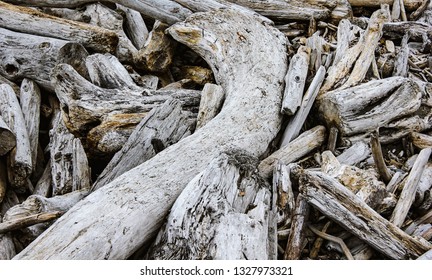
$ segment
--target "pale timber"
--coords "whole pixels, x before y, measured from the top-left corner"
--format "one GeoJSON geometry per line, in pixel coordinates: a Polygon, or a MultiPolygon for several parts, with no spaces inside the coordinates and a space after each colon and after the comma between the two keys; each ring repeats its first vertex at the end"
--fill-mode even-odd
{"type": "Polygon", "coordinates": [[[320,172],[306,171],[302,172],[300,183],[300,191],[306,197],[307,201],[325,215],[374,248],[392,259],[402,259],[415,258],[432,248],[430,243],[415,239],[410,236],[381,216],[372,209],[357,196],[334,179],[320,172]]]}
{"type": "Polygon", "coordinates": [[[114,52],[118,43],[118,35],[112,31],[87,24],[55,17],[30,8],[12,5],[0,1],[0,27],[7,28],[13,31],[42,36],[51,37],[64,40],[77,42],[96,51],[105,52],[114,52]]]}
{"type": "Polygon", "coordinates": [[[204,87],[201,96],[198,114],[197,119],[196,129],[200,128],[206,124],[218,114],[223,104],[225,95],[222,87],[218,85],[208,83],[204,87]]]}
{"type": "Polygon", "coordinates": [[[137,49],[141,49],[144,45],[148,36],[149,32],[143,18],[139,12],[135,10],[126,7],[120,4],[117,4],[117,8],[125,14],[123,16],[125,20],[125,31],[128,36],[134,45],[137,49]]]}
{"type": "Polygon", "coordinates": [[[0,112],[5,122],[16,136],[16,147],[12,149],[7,158],[8,180],[12,187],[20,189],[25,188],[26,183],[32,171],[33,167],[29,137],[28,134],[24,117],[16,95],[12,87],[6,84],[2,84],[0,87],[0,112]]]}
{"type": "Polygon", "coordinates": [[[207,168],[189,182],[172,207],[166,223],[162,228],[150,250],[150,259],[182,259],[263,260],[271,259],[269,233],[276,229],[276,224],[271,224],[270,216],[272,196],[268,184],[259,177],[256,171],[257,159],[241,153],[241,151],[233,151],[232,154],[223,154],[210,163],[207,168]]]}
{"type": "Polygon", "coordinates": [[[413,132],[410,134],[410,138],[414,146],[419,147],[417,148],[423,149],[428,147],[432,147],[432,136],[429,136],[431,135],[415,132],[413,132]]]}
{"type": "Polygon", "coordinates": [[[369,147],[365,142],[359,141],[357,142],[356,142],[337,157],[337,159],[340,163],[348,165],[355,165],[361,162],[367,158],[368,158],[371,153],[371,149],[369,147]]]}
{"type": "Polygon", "coordinates": [[[216,79],[226,92],[226,100],[220,113],[205,126],[192,135],[169,147],[144,163],[97,190],[78,203],[18,255],[15,259],[125,259],[151,239],[159,228],[172,205],[186,185],[208,164],[223,151],[235,149],[243,149],[253,156],[261,156],[280,129],[281,121],[280,110],[283,80],[287,69],[285,36],[273,27],[268,25],[255,16],[231,10],[222,10],[208,13],[199,13],[189,17],[187,21],[172,26],[168,31],[175,39],[188,46],[205,58],[215,74],[216,79]]]}
{"type": "MultiPolygon", "coordinates": [[[[380,7],[381,4],[385,4],[392,5],[394,1],[392,0],[380,0],[376,1],[372,0],[348,0],[349,3],[354,7],[380,7]]],[[[404,6],[409,10],[413,10],[417,8],[421,5],[423,1],[421,0],[403,0],[404,6]]]]}
{"type": "Polygon", "coordinates": [[[0,224],[0,234],[6,233],[15,230],[30,226],[41,223],[47,222],[57,218],[61,216],[64,213],[57,211],[53,212],[50,212],[37,214],[14,220],[5,221],[1,223],[0,224]]]}

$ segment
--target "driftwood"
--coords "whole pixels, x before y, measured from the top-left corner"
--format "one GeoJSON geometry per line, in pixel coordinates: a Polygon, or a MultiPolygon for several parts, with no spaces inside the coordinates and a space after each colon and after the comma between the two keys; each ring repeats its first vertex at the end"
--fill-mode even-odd
{"type": "Polygon", "coordinates": [[[349,190],[332,178],[320,172],[303,171],[301,177],[301,184],[300,191],[306,197],[307,201],[328,217],[348,230],[377,250],[391,258],[400,259],[414,258],[419,256],[430,249],[431,245],[426,242],[422,242],[411,237],[371,209],[367,204],[349,190]]]}
{"type": "Polygon", "coordinates": [[[271,194],[266,183],[255,172],[258,160],[241,153],[223,154],[218,158],[211,162],[207,168],[193,179],[185,188],[170,211],[167,222],[162,228],[150,250],[149,257],[159,259],[242,259],[250,260],[259,259],[275,259],[275,252],[271,252],[273,246],[269,241],[269,232],[276,232],[276,223],[272,224],[271,216],[269,212],[271,208],[271,194]]]}
{"type": "Polygon", "coordinates": [[[16,137],[15,135],[4,121],[2,117],[0,115],[0,156],[3,156],[16,146],[16,137]]]}
{"type": "Polygon", "coordinates": [[[16,258],[21,259],[53,258],[74,259],[113,259],[126,258],[152,237],[159,227],[170,208],[187,183],[201,171],[203,167],[224,150],[242,147],[253,156],[260,156],[266,149],[280,128],[281,120],[279,113],[281,100],[283,79],[287,70],[285,50],[286,38],[277,30],[252,16],[229,10],[211,12],[192,15],[186,22],[174,25],[168,30],[175,39],[189,46],[204,57],[211,66],[217,80],[223,87],[226,93],[226,100],[220,114],[195,133],[163,151],[144,163],[121,176],[88,196],[72,208],[34,242],[25,248],[16,258]],[[252,59],[240,66],[236,62],[247,54],[252,59]],[[88,238],[98,234],[98,239],[88,238]],[[222,21],[231,27],[226,29],[222,21]],[[78,248],[86,247],[86,250],[75,250],[78,248]],[[115,213],[115,221],[110,213],[115,213]],[[212,47],[215,52],[208,52],[212,47]],[[76,218],[81,221],[75,224],[76,218]],[[261,124],[266,123],[265,129],[261,124]]]}
{"type": "Polygon", "coordinates": [[[15,230],[30,226],[41,223],[47,222],[57,218],[61,216],[64,213],[60,212],[56,211],[57,212],[50,212],[33,215],[19,219],[13,220],[5,221],[2,223],[0,223],[0,234],[6,233],[15,230]]]}
{"type": "Polygon", "coordinates": [[[125,7],[117,3],[117,8],[125,14],[123,16],[125,20],[125,31],[131,41],[137,49],[141,49],[144,45],[147,39],[148,35],[148,30],[143,19],[141,15],[138,11],[125,7]]]}
{"type": "Polygon", "coordinates": [[[203,89],[201,96],[198,114],[197,119],[196,129],[198,129],[206,124],[218,114],[223,104],[225,95],[224,94],[223,88],[217,85],[211,84],[206,84],[203,89]]]}
{"type": "Polygon", "coordinates": [[[295,208],[295,197],[293,192],[292,185],[290,177],[290,168],[284,164],[279,163],[274,169],[273,176],[273,188],[275,189],[274,193],[278,192],[277,193],[277,199],[276,203],[277,209],[277,221],[279,228],[283,229],[291,223],[293,216],[295,208]]]}
{"type": "Polygon", "coordinates": [[[290,234],[288,238],[287,245],[284,256],[284,259],[288,260],[292,260],[299,259],[301,252],[303,248],[304,238],[305,237],[304,232],[306,229],[306,224],[308,220],[309,210],[310,206],[302,195],[298,195],[295,203],[296,207],[293,215],[293,219],[291,225],[290,234]]]}

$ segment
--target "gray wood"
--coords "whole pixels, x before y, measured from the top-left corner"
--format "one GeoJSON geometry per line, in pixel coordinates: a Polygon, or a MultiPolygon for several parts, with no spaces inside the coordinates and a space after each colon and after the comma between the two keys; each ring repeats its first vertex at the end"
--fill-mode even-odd
{"type": "Polygon", "coordinates": [[[302,252],[305,238],[306,223],[308,222],[310,207],[303,195],[299,194],[297,197],[295,205],[297,205],[293,214],[293,220],[291,224],[291,228],[286,247],[284,257],[285,260],[299,260],[302,252]]]}
{"type": "Polygon", "coordinates": [[[230,10],[222,10],[208,13],[198,13],[192,16],[185,22],[174,25],[168,31],[175,39],[185,44],[204,57],[211,66],[217,81],[226,91],[226,100],[220,114],[195,133],[164,150],[146,162],[117,178],[110,183],[92,193],[73,207],[36,240],[23,250],[15,259],[125,259],[151,239],[161,225],[170,208],[186,185],[208,164],[223,151],[235,149],[244,149],[253,156],[259,157],[263,154],[280,129],[281,119],[279,112],[281,103],[283,79],[287,69],[285,36],[273,27],[264,23],[257,17],[230,10]],[[240,65],[236,62],[246,56],[251,59],[240,65]],[[243,34],[245,42],[239,41],[237,33],[243,34]],[[223,19],[230,28],[227,29],[225,24],[219,24],[223,19]],[[213,46],[215,51],[208,52],[213,46]],[[265,94],[260,90],[265,88],[265,94]]]}
{"type": "Polygon", "coordinates": [[[4,156],[6,154],[16,146],[16,137],[15,135],[8,126],[3,119],[3,118],[0,114],[0,156],[4,156]]]}
{"type": "Polygon", "coordinates": [[[431,135],[416,132],[412,132],[410,135],[410,138],[414,146],[415,146],[421,149],[427,148],[432,146],[432,136],[429,136],[431,135]]]}
{"type": "Polygon", "coordinates": [[[9,260],[13,258],[16,254],[15,246],[13,242],[12,236],[9,232],[9,234],[0,234],[0,260],[9,260]]]}
{"type": "MultiPolygon", "coordinates": [[[[370,0],[348,0],[350,4],[354,7],[362,7],[360,6],[367,7],[378,7],[382,4],[386,4],[390,5],[393,4],[393,0],[382,0],[378,1],[370,0]]],[[[406,8],[410,10],[411,10],[415,9],[421,5],[423,1],[421,0],[404,0],[403,2],[406,8]]]]}
{"type": "Polygon", "coordinates": [[[125,26],[125,31],[128,36],[134,45],[137,49],[141,49],[144,45],[147,39],[149,32],[145,23],[141,15],[138,11],[131,9],[117,3],[117,8],[124,12],[125,26]]]}
{"type": "Polygon", "coordinates": [[[369,147],[365,142],[359,141],[357,142],[356,142],[351,146],[342,152],[337,158],[340,163],[348,165],[355,165],[361,162],[367,158],[368,158],[371,153],[371,149],[369,147]]]}
{"type": "Polygon", "coordinates": [[[162,228],[150,250],[149,259],[206,259],[239,260],[268,260],[270,255],[269,248],[269,216],[271,200],[271,194],[266,183],[260,179],[256,172],[257,159],[233,150],[232,154],[223,154],[210,163],[201,173],[192,179],[185,188],[172,207],[166,223],[162,228]]]}
{"type": "Polygon", "coordinates": [[[357,196],[334,179],[320,172],[309,171],[305,170],[301,176],[301,183],[300,191],[306,197],[307,201],[328,217],[365,242],[378,251],[393,259],[406,259],[419,256],[431,248],[430,243],[415,239],[405,233],[400,229],[378,214],[357,196]]]}
{"type": "Polygon", "coordinates": [[[291,181],[290,176],[290,168],[284,164],[277,164],[274,169],[273,176],[273,188],[275,189],[275,193],[277,193],[277,199],[276,203],[277,209],[277,215],[278,230],[283,229],[287,227],[291,224],[295,209],[295,199],[294,195],[291,181]]]}
{"type": "Polygon", "coordinates": [[[403,38],[401,42],[401,47],[400,47],[396,57],[395,63],[394,65],[393,76],[398,76],[407,77],[408,75],[408,61],[410,50],[408,44],[409,36],[407,33],[403,38]]]}
{"type": "Polygon", "coordinates": [[[206,84],[202,90],[199,108],[197,119],[196,129],[200,128],[206,124],[217,115],[222,107],[224,100],[225,96],[223,88],[221,86],[213,84],[206,84]]]}
{"type": "Polygon", "coordinates": [[[0,160],[0,205],[6,195],[7,189],[7,171],[6,166],[3,160],[0,160]]]}
{"type": "Polygon", "coordinates": [[[33,193],[35,195],[40,195],[45,197],[49,197],[51,195],[52,191],[52,183],[51,168],[51,164],[50,160],[49,160],[45,167],[44,171],[42,175],[39,179],[35,186],[33,193]]]}

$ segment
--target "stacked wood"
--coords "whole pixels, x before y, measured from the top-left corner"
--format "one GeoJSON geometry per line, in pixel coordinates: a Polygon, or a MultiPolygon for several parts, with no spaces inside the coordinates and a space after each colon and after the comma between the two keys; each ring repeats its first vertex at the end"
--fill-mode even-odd
{"type": "Polygon", "coordinates": [[[7,0],[0,3],[0,259],[367,259],[430,259],[432,244],[432,59],[432,6],[428,0],[331,0],[260,1],[226,0],[113,0],[98,2],[87,0],[7,0]]]}

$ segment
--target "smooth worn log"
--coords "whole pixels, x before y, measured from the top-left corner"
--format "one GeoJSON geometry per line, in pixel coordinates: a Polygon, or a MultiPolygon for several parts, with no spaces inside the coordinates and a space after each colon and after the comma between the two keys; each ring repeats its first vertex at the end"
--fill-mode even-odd
{"type": "Polygon", "coordinates": [[[9,232],[9,234],[0,234],[0,260],[9,260],[13,258],[16,254],[16,251],[15,246],[13,242],[12,236],[9,232]]]}
{"type": "Polygon", "coordinates": [[[112,31],[87,24],[68,20],[48,15],[33,9],[8,4],[4,2],[0,1],[0,27],[7,28],[14,31],[36,35],[50,37],[79,43],[96,51],[113,53],[116,49],[118,42],[118,36],[112,31]]]}
{"type": "Polygon", "coordinates": [[[197,119],[196,129],[200,128],[206,124],[218,114],[223,104],[225,95],[222,87],[214,84],[206,84],[203,89],[201,96],[199,109],[197,119]]]}
{"type": "Polygon", "coordinates": [[[275,231],[275,225],[270,224],[269,215],[271,200],[271,194],[266,183],[256,174],[257,159],[240,152],[233,152],[233,154],[224,154],[212,161],[206,169],[190,181],[172,207],[166,223],[162,228],[150,250],[149,259],[221,259],[228,260],[241,259],[245,260],[269,259],[270,252],[269,233],[271,226],[275,231]]]}
{"type": "Polygon", "coordinates": [[[16,137],[15,135],[4,121],[1,115],[0,116],[0,156],[4,156],[6,154],[16,146],[16,137]]]}
{"type": "Polygon", "coordinates": [[[431,245],[427,242],[423,242],[413,238],[381,216],[372,209],[357,196],[334,179],[320,172],[307,171],[303,171],[300,179],[301,183],[300,191],[306,197],[307,201],[328,217],[365,242],[380,252],[393,259],[403,259],[414,258],[419,256],[431,248],[431,245]]]}
{"type": "Polygon", "coordinates": [[[0,112],[5,122],[16,136],[16,147],[12,149],[8,156],[7,162],[8,174],[8,179],[12,187],[17,188],[24,188],[33,168],[32,158],[29,138],[23,114],[15,93],[11,86],[3,83],[0,87],[0,112]]]}
{"type": "Polygon", "coordinates": [[[431,148],[425,148],[420,152],[408,177],[401,193],[398,201],[390,219],[391,222],[396,226],[401,227],[414,201],[416,192],[418,188],[418,184],[432,151],[431,148]]]}
{"type": "Polygon", "coordinates": [[[367,158],[368,158],[371,153],[371,149],[369,147],[365,142],[359,141],[357,142],[356,142],[337,157],[337,159],[340,163],[348,165],[355,165],[361,162],[367,158]]]}
{"type": "Polygon", "coordinates": [[[190,134],[191,130],[188,114],[181,109],[181,105],[179,101],[174,99],[168,99],[165,103],[160,106],[155,108],[147,114],[137,126],[121,149],[114,156],[92,186],[93,191],[109,183],[119,176],[146,161],[164,149],[190,134]]]}
{"type": "Polygon", "coordinates": [[[117,3],[117,8],[125,14],[123,16],[125,20],[125,31],[128,36],[134,45],[137,49],[141,49],[144,45],[148,37],[149,32],[143,18],[139,12],[135,10],[131,9],[117,3]]]}
{"type": "MultiPolygon", "coordinates": [[[[109,0],[106,2],[116,3],[137,11],[151,18],[157,19],[170,24],[183,20],[193,12],[171,0],[109,0]]],[[[92,0],[41,0],[36,3],[32,0],[8,0],[7,2],[15,4],[22,5],[45,7],[56,7],[75,8],[87,4],[96,2],[92,0]]]]}
{"type": "Polygon", "coordinates": [[[296,138],[285,146],[281,148],[263,160],[261,162],[258,167],[260,171],[261,176],[267,178],[271,176],[273,171],[274,166],[279,162],[286,164],[292,163],[301,158],[315,149],[321,146],[325,140],[326,136],[326,130],[324,126],[317,126],[301,134],[296,138]]]}
{"type": "Polygon", "coordinates": [[[61,48],[69,44],[76,44],[66,41],[53,38],[43,37],[27,34],[14,32],[0,27],[0,74],[9,79],[15,81],[20,80],[24,78],[28,78],[36,82],[43,87],[52,90],[50,75],[52,69],[55,65],[61,48]]]}
{"type": "Polygon", "coordinates": [[[209,13],[197,13],[184,22],[172,26],[168,31],[175,39],[188,46],[205,58],[212,69],[219,84],[224,88],[226,95],[224,106],[219,114],[205,126],[192,135],[169,147],[141,165],[118,177],[113,181],[92,193],[72,208],[37,239],[23,250],[15,259],[125,259],[151,239],[159,228],[172,205],[186,185],[208,164],[224,150],[243,149],[253,156],[261,156],[279,131],[281,123],[280,110],[283,80],[287,69],[285,36],[276,29],[264,23],[257,17],[230,10],[221,10],[209,13]]]}
{"type": "Polygon", "coordinates": [[[405,79],[401,77],[393,77],[385,79],[372,81],[351,88],[327,92],[319,101],[319,111],[328,124],[335,125],[344,136],[349,136],[364,132],[370,132],[395,120],[405,116],[410,115],[420,109],[422,92],[420,88],[414,81],[405,79]]]}

